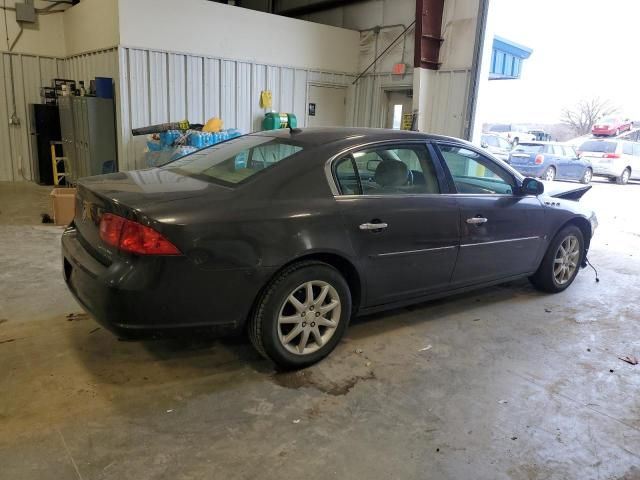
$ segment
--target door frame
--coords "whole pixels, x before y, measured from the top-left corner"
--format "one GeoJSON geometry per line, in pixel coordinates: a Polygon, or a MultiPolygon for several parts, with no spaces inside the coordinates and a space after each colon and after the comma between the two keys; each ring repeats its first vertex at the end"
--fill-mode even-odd
{"type": "Polygon", "coordinates": [[[345,92],[345,123],[348,127],[348,118],[349,120],[348,111],[348,96],[349,92],[348,85],[343,85],[331,83],[319,82],[311,81],[307,82],[305,96],[306,94],[305,105],[305,127],[309,127],[309,99],[310,87],[314,86],[319,87],[339,89],[343,89],[345,92]]]}
{"type": "MultiPolygon", "coordinates": [[[[413,90],[413,84],[408,85],[400,85],[386,86],[384,85],[380,87],[381,91],[381,105],[388,105],[387,93],[403,91],[413,90]]],[[[381,112],[381,116],[379,120],[379,128],[386,128],[388,108],[383,108],[381,112]]],[[[413,94],[411,98],[412,102],[412,114],[413,112],[413,94]]]]}

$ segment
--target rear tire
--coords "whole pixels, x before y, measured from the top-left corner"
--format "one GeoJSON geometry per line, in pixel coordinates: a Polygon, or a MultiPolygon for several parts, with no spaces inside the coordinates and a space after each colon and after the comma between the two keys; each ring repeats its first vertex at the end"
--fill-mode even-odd
{"type": "Polygon", "coordinates": [[[551,166],[547,168],[543,174],[542,178],[547,181],[554,181],[556,174],[555,167],[551,166]]]}
{"type": "Polygon", "coordinates": [[[273,279],[259,299],[248,325],[248,331],[251,342],[259,353],[283,369],[297,369],[309,366],[319,361],[330,353],[340,340],[347,328],[352,311],[351,294],[349,287],[343,276],[333,266],[317,261],[306,261],[291,265],[280,273],[273,279]]]}
{"type": "Polygon", "coordinates": [[[584,173],[581,179],[580,178],[580,182],[584,184],[588,184],[591,182],[593,175],[593,173],[591,169],[589,168],[587,168],[584,173]]]}
{"type": "Polygon", "coordinates": [[[567,225],[553,238],[537,271],[529,279],[536,288],[542,291],[550,293],[558,293],[563,291],[571,285],[577,275],[584,256],[584,238],[580,229],[574,225],[567,225]]]}
{"type": "Polygon", "coordinates": [[[620,176],[615,178],[615,182],[618,184],[623,185],[627,184],[629,180],[630,174],[631,173],[629,169],[625,167],[625,169],[620,176]]]}

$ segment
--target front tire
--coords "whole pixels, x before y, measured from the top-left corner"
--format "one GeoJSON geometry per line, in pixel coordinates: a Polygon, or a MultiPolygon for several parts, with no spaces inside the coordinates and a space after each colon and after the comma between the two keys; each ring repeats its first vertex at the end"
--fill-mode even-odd
{"type": "Polygon", "coordinates": [[[581,179],[580,180],[581,183],[585,184],[589,184],[591,181],[593,177],[593,173],[591,169],[589,168],[587,168],[584,173],[581,179]]]}
{"type": "Polygon", "coordinates": [[[351,298],[349,287],[343,276],[333,267],[325,263],[317,261],[307,261],[295,264],[287,268],[275,277],[260,298],[248,325],[249,337],[256,350],[279,367],[285,369],[298,369],[312,365],[328,355],[335,347],[347,328],[352,311],[351,298]]]}
{"type": "Polygon", "coordinates": [[[576,277],[582,263],[584,255],[584,238],[580,229],[574,225],[567,225],[553,239],[537,271],[529,279],[536,288],[542,291],[550,293],[558,293],[563,291],[571,285],[576,277]]]}

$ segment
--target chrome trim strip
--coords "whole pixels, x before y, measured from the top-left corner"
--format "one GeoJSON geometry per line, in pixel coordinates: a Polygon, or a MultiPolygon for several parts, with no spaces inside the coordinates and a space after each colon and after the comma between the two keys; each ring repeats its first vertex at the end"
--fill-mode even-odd
{"type": "Polygon", "coordinates": [[[376,255],[374,257],[384,257],[402,255],[414,254],[435,251],[439,251],[458,248],[455,245],[453,246],[437,247],[433,248],[423,249],[404,251],[384,253],[376,255]]]}
{"type": "Polygon", "coordinates": [[[520,241],[531,240],[541,238],[538,236],[534,236],[530,237],[525,237],[512,239],[500,240],[484,242],[469,244],[462,244],[461,247],[467,247],[487,245],[493,244],[508,243],[520,241]]]}

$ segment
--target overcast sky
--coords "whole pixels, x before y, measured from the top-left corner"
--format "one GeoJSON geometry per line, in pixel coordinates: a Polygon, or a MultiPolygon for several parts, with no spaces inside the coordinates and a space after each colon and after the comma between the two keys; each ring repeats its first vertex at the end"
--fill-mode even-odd
{"type": "Polygon", "coordinates": [[[640,0],[491,0],[491,19],[496,34],[534,49],[531,57],[524,61],[521,80],[491,81],[485,91],[491,106],[484,122],[496,122],[544,123],[558,121],[562,107],[570,106],[582,98],[599,97],[610,100],[618,107],[622,115],[640,120],[640,0]]]}

